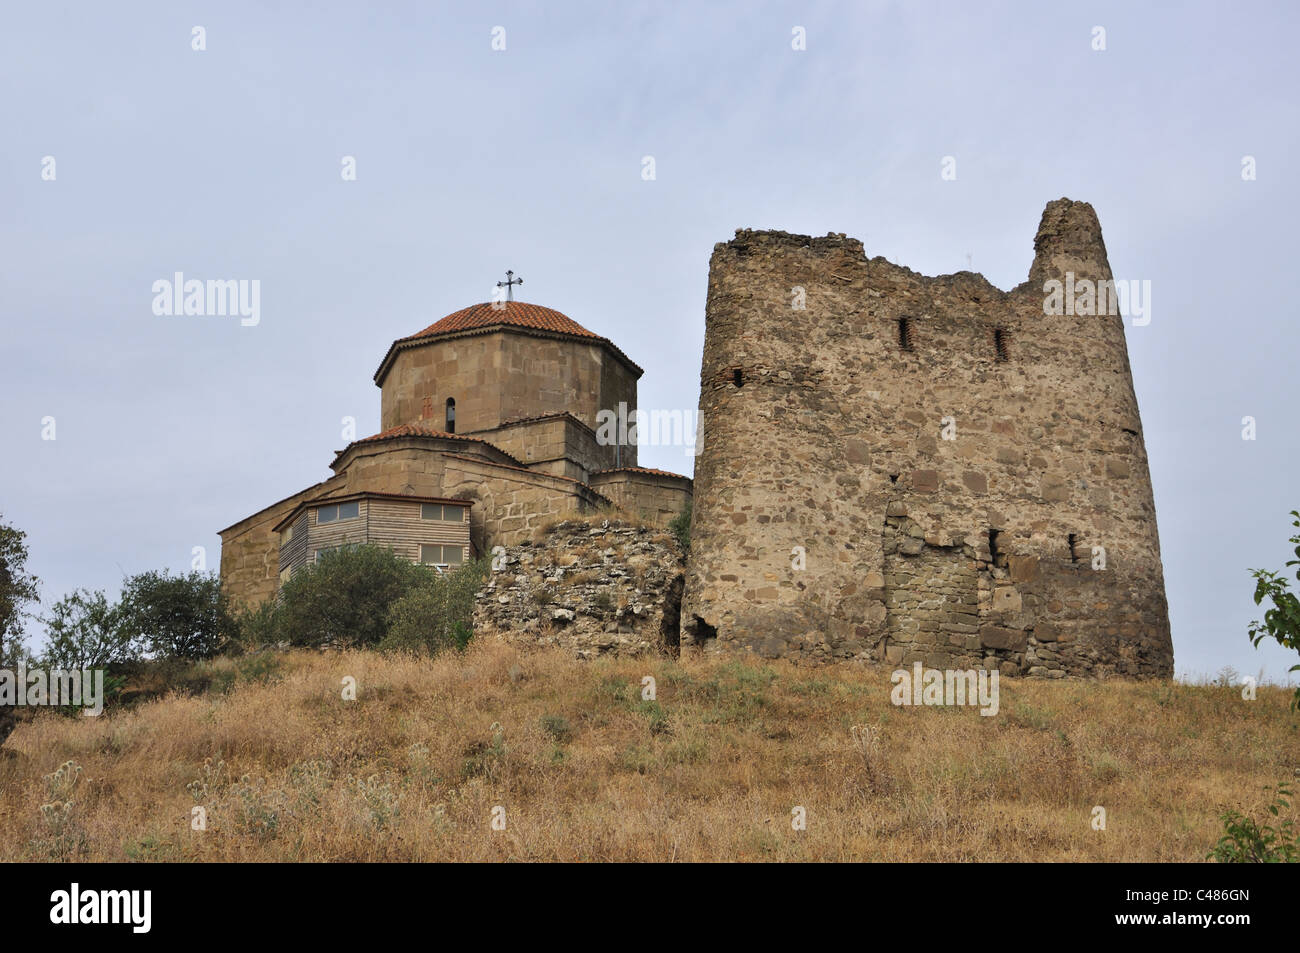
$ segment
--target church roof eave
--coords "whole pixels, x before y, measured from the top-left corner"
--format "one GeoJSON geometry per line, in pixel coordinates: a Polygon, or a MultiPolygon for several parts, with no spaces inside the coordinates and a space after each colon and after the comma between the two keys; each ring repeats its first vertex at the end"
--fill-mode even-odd
{"type": "Polygon", "coordinates": [[[375,384],[380,387],[399,351],[453,338],[500,332],[510,332],[539,337],[585,342],[602,346],[638,379],[644,371],[609,339],[593,333],[558,311],[524,302],[508,301],[497,307],[489,303],[480,303],[450,314],[422,331],[394,341],[374,375],[375,384]]]}
{"type": "Polygon", "coordinates": [[[478,437],[451,433],[418,424],[403,424],[370,436],[353,441],[341,450],[337,451],[330,467],[336,473],[340,472],[343,461],[349,453],[357,449],[394,440],[407,440],[411,439],[442,442],[453,444],[476,444],[487,448],[506,459],[518,464],[519,460],[490,442],[478,437]]]}

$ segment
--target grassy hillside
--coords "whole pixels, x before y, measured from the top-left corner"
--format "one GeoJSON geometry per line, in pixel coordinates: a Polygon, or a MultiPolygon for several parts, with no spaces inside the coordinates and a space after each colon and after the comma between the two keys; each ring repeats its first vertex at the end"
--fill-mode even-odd
{"type": "Polygon", "coordinates": [[[1201,860],[1220,835],[1222,806],[1258,813],[1267,798],[1264,789],[1300,768],[1300,719],[1288,711],[1288,692],[1267,687],[1250,703],[1236,689],[1163,683],[1002,681],[1000,714],[982,718],[975,709],[894,708],[887,669],[659,660],[579,662],[558,650],[530,652],[488,642],[435,662],[388,658],[372,653],[293,652],[255,665],[216,664],[221,693],[168,697],[94,719],[43,713],[17,728],[0,760],[0,859],[164,860],[1201,860]],[[195,803],[207,808],[207,831],[190,830],[195,803]],[[657,679],[657,702],[640,700],[644,675],[657,679]],[[807,830],[791,830],[793,807],[806,808],[807,830]],[[357,701],[341,698],[344,676],[357,679],[357,701]],[[1092,809],[1107,811],[1107,830],[1092,830],[1092,809]],[[504,807],[505,831],[491,829],[496,806],[504,807]]]}

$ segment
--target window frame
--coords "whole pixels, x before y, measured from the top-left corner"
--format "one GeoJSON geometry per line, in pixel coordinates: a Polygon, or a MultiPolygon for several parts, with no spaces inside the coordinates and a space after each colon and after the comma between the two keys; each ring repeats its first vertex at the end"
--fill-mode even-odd
{"type": "Polygon", "coordinates": [[[316,521],[317,525],[360,518],[359,500],[354,500],[324,505],[316,507],[316,521]],[[346,516],[342,515],[344,507],[352,508],[353,512],[346,516]],[[325,518],[324,514],[328,511],[332,511],[334,515],[325,518]]]}
{"type": "Polygon", "coordinates": [[[421,503],[421,521],[463,523],[465,519],[465,511],[469,508],[460,504],[421,503]],[[456,509],[460,513],[456,518],[448,519],[445,512],[449,508],[456,509]],[[439,516],[429,516],[425,513],[434,508],[438,510],[439,516]]]}
{"type": "Polygon", "coordinates": [[[464,545],[457,544],[421,543],[418,558],[420,565],[452,568],[464,565],[465,560],[464,545]],[[425,560],[425,549],[437,549],[438,560],[430,562],[425,560]],[[453,562],[446,559],[449,550],[457,555],[457,561],[453,562]]]}

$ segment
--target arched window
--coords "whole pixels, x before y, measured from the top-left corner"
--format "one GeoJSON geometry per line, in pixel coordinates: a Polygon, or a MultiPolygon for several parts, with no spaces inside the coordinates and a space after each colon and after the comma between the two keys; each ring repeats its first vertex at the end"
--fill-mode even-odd
{"type": "Polygon", "coordinates": [[[455,421],[456,415],[455,402],[454,398],[448,398],[446,402],[445,418],[446,422],[445,429],[446,433],[455,433],[455,421]]]}

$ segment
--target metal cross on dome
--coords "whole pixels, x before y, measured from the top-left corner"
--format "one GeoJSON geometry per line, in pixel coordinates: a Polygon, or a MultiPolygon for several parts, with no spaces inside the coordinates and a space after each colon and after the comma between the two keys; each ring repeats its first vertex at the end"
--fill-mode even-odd
{"type": "Polygon", "coordinates": [[[512,270],[507,270],[507,280],[503,282],[499,281],[496,283],[497,287],[507,287],[508,301],[513,301],[513,285],[522,285],[523,281],[522,277],[516,280],[513,276],[514,274],[512,270]]]}

